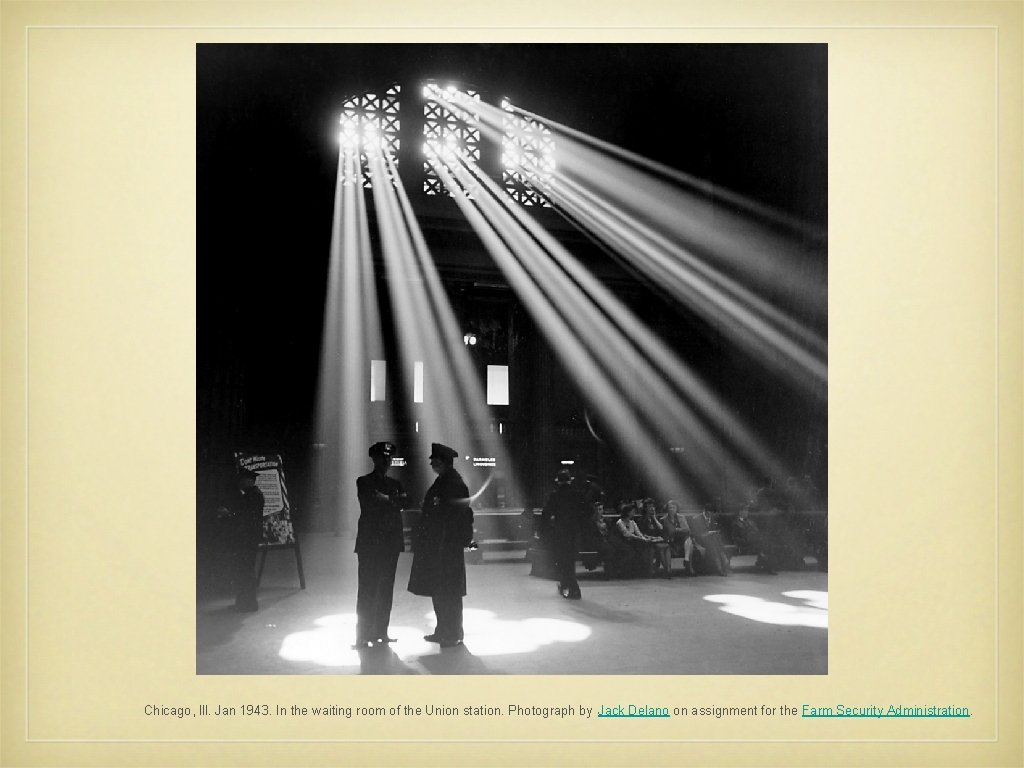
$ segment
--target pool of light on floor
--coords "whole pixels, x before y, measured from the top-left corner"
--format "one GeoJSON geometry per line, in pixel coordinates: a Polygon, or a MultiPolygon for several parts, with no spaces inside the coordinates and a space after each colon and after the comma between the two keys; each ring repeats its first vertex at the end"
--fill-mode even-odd
{"type": "MultiPolygon", "coordinates": [[[[532,652],[551,644],[580,642],[591,636],[591,629],[582,623],[546,618],[501,619],[491,610],[467,609],[464,613],[465,646],[475,656],[491,656],[532,652]]],[[[354,613],[324,616],[314,621],[315,628],[288,634],[283,641],[278,655],[287,661],[310,662],[332,667],[360,666],[360,653],[372,653],[373,649],[361,652],[350,648],[355,639],[356,617],[354,613]]],[[[441,652],[438,645],[423,640],[423,635],[434,626],[435,618],[433,612],[428,612],[421,627],[390,625],[389,634],[397,640],[389,649],[404,661],[441,652]]]]}
{"type": "Polygon", "coordinates": [[[747,595],[729,594],[706,595],[704,600],[722,605],[720,610],[741,617],[768,624],[822,628],[828,628],[828,592],[809,590],[795,590],[781,593],[782,597],[788,598],[799,603],[784,603],[747,595]]]}

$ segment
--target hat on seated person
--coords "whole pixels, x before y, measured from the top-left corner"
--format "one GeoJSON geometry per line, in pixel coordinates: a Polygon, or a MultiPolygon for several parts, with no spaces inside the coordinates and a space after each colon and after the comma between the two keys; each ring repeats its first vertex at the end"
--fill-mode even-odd
{"type": "Polygon", "coordinates": [[[555,477],[555,482],[561,484],[566,484],[572,482],[573,478],[571,471],[567,468],[563,468],[558,470],[555,477]]]}
{"type": "Polygon", "coordinates": [[[458,452],[449,447],[439,443],[432,443],[429,459],[439,459],[451,462],[458,456],[458,452]]]}
{"type": "Polygon", "coordinates": [[[389,458],[395,453],[396,449],[395,445],[390,442],[382,441],[383,442],[378,442],[370,446],[368,454],[371,458],[378,455],[389,458]]]}

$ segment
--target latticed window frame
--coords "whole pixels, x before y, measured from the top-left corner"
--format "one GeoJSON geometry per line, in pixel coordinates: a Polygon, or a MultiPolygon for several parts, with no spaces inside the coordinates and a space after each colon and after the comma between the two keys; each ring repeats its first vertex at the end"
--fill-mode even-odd
{"type": "Polygon", "coordinates": [[[502,147],[502,180],[507,194],[515,201],[525,206],[552,207],[549,197],[554,183],[555,157],[555,143],[553,134],[545,125],[533,119],[517,116],[508,100],[504,100],[501,105],[504,112],[502,147]],[[513,155],[528,156],[540,170],[539,172],[512,161],[513,155]]]}
{"type": "MultiPolygon", "coordinates": [[[[425,144],[436,146],[441,152],[451,136],[453,149],[474,162],[479,162],[481,157],[480,142],[481,136],[479,116],[476,112],[449,106],[429,96],[425,97],[423,119],[423,139],[425,144]]],[[[429,160],[424,160],[424,170],[423,193],[429,196],[451,196],[440,177],[436,174],[429,160]]],[[[476,101],[480,101],[480,94],[472,90],[462,91],[476,101]]]]}
{"type": "Polygon", "coordinates": [[[360,151],[360,166],[362,170],[362,186],[366,189],[372,188],[372,175],[369,161],[379,149],[384,149],[391,155],[396,170],[399,159],[400,141],[400,102],[401,88],[399,84],[393,84],[380,96],[370,92],[349,97],[343,103],[339,122],[342,134],[348,129],[360,151]],[[366,137],[375,133],[382,141],[378,147],[370,147],[366,137]]]}

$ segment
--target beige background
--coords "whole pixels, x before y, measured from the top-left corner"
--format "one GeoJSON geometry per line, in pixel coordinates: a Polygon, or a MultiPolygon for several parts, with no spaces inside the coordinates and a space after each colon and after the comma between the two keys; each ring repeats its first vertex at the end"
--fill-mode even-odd
{"type": "Polygon", "coordinates": [[[1017,3],[853,4],[518,3],[514,14],[447,3],[302,4],[6,3],[2,9],[3,137],[2,405],[3,453],[3,765],[84,764],[548,764],[712,764],[1021,765],[1021,5],[1017,3]],[[826,42],[829,46],[830,501],[831,529],[829,675],[820,677],[607,677],[521,678],[195,677],[194,527],[195,363],[195,43],[254,41],[343,42],[355,40],[496,41],[826,42]],[[587,704],[627,701],[663,706],[938,704],[970,707],[970,720],[844,720],[675,718],[665,721],[237,719],[221,722],[144,717],[144,705],[242,704],[587,704]],[[445,741],[530,741],[520,745],[431,743],[445,741]]]}

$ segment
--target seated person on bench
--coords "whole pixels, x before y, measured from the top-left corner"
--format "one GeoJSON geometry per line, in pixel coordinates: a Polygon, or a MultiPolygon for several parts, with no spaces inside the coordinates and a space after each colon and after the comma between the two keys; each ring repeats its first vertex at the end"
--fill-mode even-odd
{"type": "Polygon", "coordinates": [[[669,543],[664,534],[664,529],[656,514],[656,505],[653,499],[647,497],[643,502],[643,513],[638,523],[639,529],[652,541],[654,548],[654,561],[655,567],[660,569],[664,578],[671,578],[671,552],[669,543]]]}
{"type": "Polygon", "coordinates": [[[664,530],[664,537],[669,543],[673,555],[684,557],[684,573],[688,575],[694,575],[692,564],[693,541],[685,518],[679,511],[679,504],[674,500],[668,500],[664,506],[660,521],[664,530]]]}
{"type": "Polygon", "coordinates": [[[761,532],[755,522],[749,518],[749,509],[745,507],[740,509],[733,523],[733,535],[736,543],[751,552],[757,554],[756,569],[769,574],[776,574],[776,570],[773,553],[775,546],[769,539],[767,535],[761,532]]]}
{"type": "Polygon", "coordinates": [[[604,518],[604,504],[599,501],[592,505],[592,515],[581,524],[581,549],[596,552],[599,561],[603,563],[605,576],[609,578],[618,578],[629,573],[632,556],[630,548],[619,536],[612,535],[604,518]]]}
{"type": "Polygon", "coordinates": [[[718,523],[711,511],[709,505],[705,505],[702,514],[688,516],[687,521],[689,526],[694,548],[693,560],[694,568],[698,573],[722,575],[729,575],[729,557],[725,552],[718,528],[718,523]]]}
{"type": "Polygon", "coordinates": [[[654,543],[651,538],[640,531],[634,518],[636,510],[635,502],[625,501],[619,504],[619,519],[615,525],[616,534],[631,549],[633,565],[632,570],[642,576],[652,576],[655,553],[654,543]]]}

